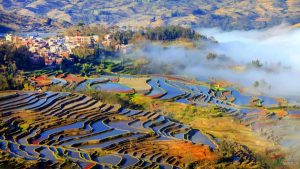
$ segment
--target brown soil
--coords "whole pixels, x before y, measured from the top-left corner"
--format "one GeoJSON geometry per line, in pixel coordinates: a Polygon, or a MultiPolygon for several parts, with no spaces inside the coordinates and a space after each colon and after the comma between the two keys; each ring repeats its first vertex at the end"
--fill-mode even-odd
{"type": "Polygon", "coordinates": [[[67,82],[72,83],[79,83],[85,80],[85,78],[71,74],[69,74],[64,78],[67,82]]]}
{"type": "Polygon", "coordinates": [[[50,80],[47,75],[42,75],[44,76],[40,76],[34,79],[34,81],[38,84],[36,85],[41,87],[42,86],[48,86],[52,84],[51,78],[50,80]]]}
{"type": "Polygon", "coordinates": [[[151,88],[152,87],[147,84],[147,80],[149,80],[149,78],[119,78],[118,84],[119,83],[132,88],[136,90],[134,91],[149,91],[151,88]]]}
{"type": "Polygon", "coordinates": [[[217,159],[217,154],[210,150],[210,148],[206,145],[192,144],[194,143],[178,140],[169,140],[165,141],[152,141],[139,143],[134,146],[143,148],[147,147],[151,147],[155,149],[159,149],[161,153],[162,152],[169,154],[167,155],[170,156],[179,157],[182,164],[183,163],[188,163],[198,161],[209,160],[213,161],[217,159]]]}

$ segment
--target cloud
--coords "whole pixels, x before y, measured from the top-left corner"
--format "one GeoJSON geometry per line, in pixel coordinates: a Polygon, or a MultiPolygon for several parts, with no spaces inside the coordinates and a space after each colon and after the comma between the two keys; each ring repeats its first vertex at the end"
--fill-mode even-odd
{"type": "Polygon", "coordinates": [[[209,36],[214,36],[219,43],[219,45],[209,47],[211,51],[213,51],[219,54],[224,54],[230,57],[237,62],[241,64],[246,64],[256,59],[260,60],[265,69],[257,70],[249,70],[242,74],[232,73],[230,78],[230,74],[226,76],[226,79],[236,80],[236,81],[248,84],[254,81],[262,79],[271,85],[271,89],[268,93],[276,96],[277,95],[285,97],[294,96],[299,96],[300,94],[299,86],[300,82],[300,38],[300,29],[292,29],[287,25],[281,25],[279,26],[264,30],[242,31],[238,31],[224,32],[218,29],[202,29],[201,32],[209,36]],[[265,71],[263,70],[278,70],[275,72],[265,71]]]}
{"type": "Polygon", "coordinates": [[[171,46],[165,47],[159,44],[145,43],[142,48],[135,52],[135,56],[143,56],[151,60],[151,67],[156,70],[160,69],[162,65],[168,65],[172,69],[172,73],[196,77],[200,79],[205,79],[212,77],[227,80],[231,82],[238,83],[247,87],[252,87],[255,81],[265,81],[268,87],[255,88],[255,90],[259,90],[265,94],[273,96],[290,97],[298,97],[300,94],[299,86],[300,82],[300,29],[292,29],[286,25],[282,25],[264,30],[240,31],[235,31],[225,32],[218,29],[198,29],[199,32],[208,36],[212,36],[220,43],[200,42],[205,45],[194,49],[188,49],[184,47],[176,46],[171,46]],[[229,69],[230,66],[236,66],[241,65],[247,68],[244,72],[229,69]],[[206,55],[211,52],[215,53],[219,56],[213,60],[207,60],[206,55]],[[258,60],[264,65],[260,68],[250,65],[253,60],[258,60]]]}
{"type": "Polygon", "coordinates": [[[300,64],[300,47],[299,49],[300,41],[300,30],[298,29],[293,30],[288,26],[283,25],[264,30],[243,31],[239,31],[223,32],[218,29],[200,29],[201,32],[210,36],[214,36],[218,40],[220,44],[217,48],[213,48],[216,52],[220,53],[224,53],[234,58],[239,61],[248,61],[252,59],[258,59],[264,62],[273,63],[277,63],[279,62],[290,65],[299,70],[300,70],[300,66],[296,66],[293,64],[300,64]]]}

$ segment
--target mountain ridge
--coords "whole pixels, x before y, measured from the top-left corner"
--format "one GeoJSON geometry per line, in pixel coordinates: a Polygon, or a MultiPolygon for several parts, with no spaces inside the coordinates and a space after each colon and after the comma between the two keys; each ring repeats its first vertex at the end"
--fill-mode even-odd
{"type": "Polygon", "coordinates": [[[0,10],[0,32],[2,33],[18,31],[21,32],[42,31],[47,32],[45,31],[57,30],[55,29],[66,27],[71,25],[70,23],[66,22],[59,22],[54,19],[49,18],[45,18],[37,16],[33,16],[19,15],[14,12],[5,12],[7,11],[0,10]]]}
{"type": "Polygon", "coordinates": [[[82,22],[86,24],[98,23],[102,24],[139,27],[171,25],[179,25],[195,27],[219,27],[225,30],[238,29],[242,29],[246,30],[253,29],[259,29],[274,26],[282,23],[295,24],[300,23],[300,2],[293,0],[253,0],[249,1],[235,0],[227,0],[223,1],[215,0],[196,0],[192,1],[178,0],[127,0],[123,1],[117,0],[106,1],[100,0],[88,1],[78,0],[23,0],[25,1],[10,0],[4,1],[2,0],[0,9],[22,15],[34,17],[44,17],[63,22],[69,22],[75,24],[82,22]]]}

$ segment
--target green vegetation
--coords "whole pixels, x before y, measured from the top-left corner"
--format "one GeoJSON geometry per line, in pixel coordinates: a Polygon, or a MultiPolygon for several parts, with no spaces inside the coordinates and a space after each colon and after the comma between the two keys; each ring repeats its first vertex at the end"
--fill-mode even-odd
{"type": "MultiPolygon", "coordinates": [[[[199,38],[206,38],[196,33],[193,29],[177,26],[173,26],[150,28],[141,28],[137,30],[124,29],[119,27],[105,27],[100,25],[96,26],[92,26],[78,25],[65,30],[64,34],[73,36],[78,34],[78,32],[82,35],[99,35],[100,39],[104,40],[109,33],[112,41],[110,46],[106,46],[104,47],[99,44],[94,44],[93,46],[83,45],[75,48],[72,55],[70,57],[73,59],[63,59],[62,63],[53,69],[58,70],[65,73],[80,74],[83,76],[89,76],[94,75],[115,73],[118,72],[124,74],[136,74],[147,73],[148,69],[146,66],[148,62],[143,58],[135,60],[120,58],[117,51],[120,45],[131,43],[140,43],[140,40],[162,41],[169,42],[178,39],[185,39],[189,41],[195,40],[199,38]]],[[[44,59],[40,58],[37,62],[33,64],[33,55],[26,47],[15,44],[5,43],[0,46],[0,62],[1,60],[0,75],[0,90],[30,88],[30,82],[26,81],[26,77],[29,75],[35,77],[43,74],[44,66],[44,59]],[[41,69],[41,72],[35,71],[37,69],[41,69]],[[28,71],[24,75],[23,71],[28,71]]]]}
{"type": "Polygon", "coordinates": [[[80,93],[87,95],[97,100],[99,100],[107,104],[117,104],[123,106],[121,107],[126,107],[132,109],[140,109],[143,107],[132,102],[132,98],[136,95],[134,94],[121,94],[109,92],[101,91],[94,90],[90,88],[88,88],[86,89],[80,92],[80,93]]]}
{"type": "Polygon", "coordinates": [[[91,48],[88,46],[79,46],[81,47],[76,47],[73,51],[73,57],[75,57],[77,59],[81,62],[93,61],[96,56],[97,52],[97,48],[95,47],[96,48],[91,48]]]}
{"type": "MultiPolygon", "coordinates": [[[[64,59],[61,65],[53,72],[44,69],[36,71],[44,66],[43,61],[39,64],[31,64],[32,55],[26,47],[6,43],[0,46],[0,90],[18,89],[35,90],[28,77],[34,77],[45,74],[49,75],[66,74],[70,73],[85,76],[81,82],[73,82],[71,78],[65,86],[52,85],[41,89],[53,91],[76,93],[75,89],[78,84],[94,75],[115,73],[138,74],[146,72],[147,60],[125,60],[119,57],[118,52],[122,50],[125,45],[132,43],[137,46],[143,41],[158,41],[164,45],[173,43],[175,44],[179,41],[186,42],[186,46],[194,46],[195,41],[201,39],[208,39],[190,28],[178,26],[160,26],[165,24],[184,25],[191,25],[200,24],[212,26],[219,24],[222,28],[227,29],[232,27],[250,29],[258,26],[252,21],[248,22],[248,17],[254,20],[262,20],[255,10],[252,16],[245,15],[242,10],[236,13],[231,13],[232,9],[227,10],[226,7],[219,6],[214,3],[208,8],[201,8],[207,4],[192,2],[186,2],[188,7],[193,6],[192,10],[181,9],[182,1],[167,2],[147,0],[139,0],[132,4],[128,2],[120,2],[121,10],[101,8],[97,0],[94,5],[98,8],[94,10],[88,9],[84,10],[91,20],[104,21],[118,19],[122,20],[131,19],[132,14],[147,9],[148,13],[139,24],[145,27],[134,29],[129,27],[87,26],[81,21],[76,25],[65,30],[64,35],[74,36],[79,34],[83,36],[99,35],[101,41],[93,46],[82,45],[74,49],[70,60],[64,59]],[[130,16],[126,14],[130,8],[130,16]],[[165,10],[158,10],[163,6],[165,10]],[[129,18],[122,18],[124,16],[129,18]]],[[[174,121],[186,124],[195,129],[201,130],[204,135],[218,143],[217,150],[212,151],[218,153],[218,160],[211,164],[204,161],[191,161],[186,168],[195,168],[203,166],[210,166],[216,168],[278,168],[284,166],[284,156],[272,161],[273,156],[267,153],[269,147],[272,151],[272,147],[269,142],[257,136],[247,127],[225,113],[219,108],[208,103],[208,107],[200,107],[172,102],[151,99],[137,94],[121,94],[94,90],[89,84],[84,90],[77,93],[89,96],[106,104],[118,105],[132,109],[140,109],[152,113],[159,113],[165,115],[174,121]]],[[[68,117],[83,115],[82,108],[88,109],[90,105],[80,104],[78,110],[74,109],[77,105],[70,100],[70,104],[66,110],[67,101],[50,111],[58,112],[63,116],[69,113],[74,113],[68,117]]],[[[1,153],[0,168],[26,168],[24,159],[10,159],[7,154],[1,153]]],[[[87,2],[73,3],[64,2],[60,4],[67,4],[72,13],[64,13],[64,7],[60,9],[61,15],[72,20],[82,19],[80,13],[74,16],[78,7],[83,10],[87,2]]],[[[37,121],[25,116],[26,121],[17,121],[17,129],[16,134],[25,133],[32,129],[30,123],[37,121]]],[[[276,22],[276,17],[266,14],[270,21],[264,21],[260,23],[263,27],[276,22]]],[[[212,84],[206,86],[216,92],[227,90],[220,85],[212,84]]],[[[109,115],[107,119],[117,121],[128,120],[128,117],[118,118],[120,115],[109,115]]],[[[263,65],[259,60],[254,60],[248,66],[262,69],[263,65]]],[[[211,61],[218,59],[218,55],[210,52],[205,59],[211,61]]],[[[63,165],[66,169],[72,167],[71,159],[66,159],[63,165]]],[[[128,151],[140,142],[145,140],[136,140],[139,142],[130,141],[128,151]]],[[[41,6],[31,7],[38,11],[42,6],[47,7],[49,1],[43,1],[41,6]]],[[[74,131],[68,133],[64,131],[62,136],[74,135],[84,131],[74,131]]],[[[43,15],[49,17],[54,7],[50,6],[43,15]]],[[[263,107],[262,100],[254,100],[255,107],[263,107]]],[[[163,65],[159,71],[168,74],[168,65],[163,65]]],[[[151,153],[156,152],[163,153],[163,149],[155,150],[155,145],[149,149],[151,153]]],[[[95,151],[91,156],[95,158],[106,153],[95,151]]],[[[257,88],[263,86],[263,82],[255,81],[253,86],[257,88]]],[[[146,117],[137,117],[133,119],[145,123],[146,117]]],[[[102,115],[92,109],[86,113],[94,113],[98,116],[102,115]]],[[[157,137],[156,133],[152,130],[151,137],[157,137]]],[[[126,142],[115,146],[126,147],[126,142]]],[[[117,1],[103,3],[109,6],[117,1]]],[[[52,20],[47,18],[47,25],[51,24],[52,20]]],[[[63,157],[67,158],[69,154],[65,151],[63,157]]],[[[1,121],[0,129],[6,128],[1,121]]],[[[37,168],[44,168],[43,164],[39,164],[37,168]]],[[[14,3],[4,4],[4,8],[14,3]]],[[[179,132],[173,129],[172,133],[179,132]]],[[[279,104],[280,108],[286,106],[279,104]]],[[[61,19],[60,15],[55,19],[61,19]]],[[[62,120],[60,124],[66,124],[62,120]]],[[[52,128],[51,125],[44,128],[52,128]]],[[[90,104],[94,102],[86,101],[90,104]]],[[[168,130],[172,130],[172,125],[168,130]]],[[[23,0],[20,5],[24,4],[23,0]]]]}
{"type": "MultiPolygon", "coordinates": [[[[106,60],[102,62],[99,63],[98,61],[82,63],[78,62],[70,62],[69,60],[65,59],[64,59],[62,63],[59,67],[61,71],[61,72],[68,73],[76,74],[80,74],[84,76],[88,76],[104,74],[109,74],[113,72],[119,72],[124,70],[124,68],[121,63],[113,60],[106,60]]],[[[130,74],[135,73],[129,69],[128,68],[126,74],[130,74]]]]}
{"type": "Polygon", "coordinates": [[[97,100],[99,100],[105,103],[110,104],[118,104],[124,106],[128,106],[129,104],[128,97],[127,99],[124,95],[122,98],[120,94],[118,94],[110,92],[99,91],[88,89],[87,89],[85,90],[79,93],[81,93],[86,94],[97,100]]]}
{"type": "Polygon", "coordinates": [[[259,61],[261,60],[256,59],[258,60],[253,60],[252,62],[252,66],[254,66],[256,68],[260,68],[264,65],[259,61]]]}
{"type": "Polygon", "coordinates": [[[215,60],[217,58],[217,54],[215,53],[209,53],[208,55],[207,53],[206,59],[209,60],[215,60]]]}
{"type": "Polygon", "coordinates": [[[186,28],[179,26],[163,26],[161,27],[149,28],[145,29],[141,29],[137,31],[127,30],[119,30],[114,33],[112,33],[112,35],[114,42],[113,44],[127,44],[130,42],[139,42],[141,39],[155,41],[172,41],[178,39],[196,40],[200,38],[207,38],[203,36],[202,36],[194,31],[194,30],[190,28],[186,28]]]}
{"type": "MultiPolygon", "coordinates": [[[[88,87],[81,91],[77,92],[91,97],[96,100],[98,100],[104,103],[108,104],[112,104],[116,105],[117,104],[122,106],[125,107],[133,109],[142,109],[142,106],[137,104],[134,104],[132,100],[135,96],[135,94],[122,94],[110,92],[102,91],[95,90],[88,86],[88,87]]],[[[59,86],[52,86],[48,89],[51,91],[56,92],[69,92],[76,93],[75,90],[75,86],[67,88],[59,86]]]]}
{"type": "MultiPolygon", "coordinates": [[[[192,127],[203,131],[212,138],[218,138],[219,141],[217,150],[220,158],[217,163],[212,166],[219,168],[268,168],[272,166],[276,167],[283,166],[283,164],[277,164],[281,161],[274,162],[266,152],[269,149],[274,149],[267,140],[265,140],[257,136],[247,127],[240,124],[240,122],[227,115],[215,106],[203,107],[198,107],[196,106],[158,100],[154,100],[140,95],[136,95],[130,100],[135,104],[140,105],[144,110],[158,111],[174,120],[187,124],[192,127]],[[234,162],[233,157],[237,158],[239,162],[234,162]]],[[[204,165],[200,163],[196,163],[190,164],[190,167],[204,165]]]]}
{"type": "MultiPolygon", "coordinates": [[[[79,92],[107,104],[120,105],[127,108],[134,109],[142,109],[148,111],[159,112],[178,122],[184,123],[196,129],[203,130],[204,134],[208,135],[211,139],[218,138],[219,143],[218,147],[219,159],[215,165],[221,168],[234,168],[238,167],[247,168],[267,168],[267,164],[271,166],[282,166],[284,159],[280,158],[273,163],[269,162],[264,155],[255,148],[253,153],[248,147],[252,148],[260,144],[266,147],[265,142],[260,140],[249,134],[248,128],[229,117],[218,107],[210,105],[207,107],[199,107],[192,105],[183,104],[158,100],[153,100],[137,94],[120,94],[93,90],[89,84],[84,90],[79,92]],[[236,142],[231,141],[236,140],[236,142]]],[[[15,89],[19,89],[32,90],[31,86],[24,79],[23,74],[23,70],[29,70],[28,75],[36,76],[45,74],[70,73],[80,74],[87,77],[96,74],[120,72],[125,72],[124,62],[117,59],[113,60],[105,59],[105,53],[107,49],[100,50],[99,45],[92,49],[88,46],[81,46],[75,49],[73,55],[74,61],[64,59],[60,66],[60,70],[53,73],[45,70],[32,71],[30,61],[31,53],[24,47],[19,47],[9,44],[5,44],[0,47],[1,61],[1,73],[0,78],[1,86],[0,90],[15,89]]],[[[124,30],[115,29],[118,31],[114,32],[112,37],[114,44],[126,44],[137,41],[137,39],[143,39],[155,41],[172,41],[178,39],[194,40],[202,37],[191,29],[177,26],[169,26],[167,27],[161,27],[142,29],[138,31],[124,30]]],[[[76,93],[75,89],[78,84],[70,82],[67,87],[51,86],[48,90],[56,92],[67,92],[76,93]]],[[[144,65],[144,61],[139,62],[129,63],[134,68],[130,69],[126,69],[126,73],[137,73],[139,69],[139,65],[144,65]]],[[[28,122],[17,125],[22,132],[26,132],[30,126],[31,121],[27,118],[28,122]]],[[[217,84],[212,84],[208,87],[215,91],[224,91],[226,89],[217,84]]],[[[195,168],[199,166],[205,166],[210,164],[204,164],[200,161],[188,164],[188,168],[195,168]]],[[[214,60],[217,56],[212,53],[207,55],[207,60],[214,60]]],[[[254,100],[258,107],[262,107],[262,100],[254,100]]],[[[259,61],[256,61],[251,64],[261,67],[259,61]]],[[[65,164],[68,165],[72,162],[66,159],[65,164]]],[[[113,120],[121,120],[113,116],[113,120]]],[[[258,82],[253,85],[259,86],[258,82]]],[[[84,27],[82,23],[79,27],[84,27]]]]}
{"type": "MultiPolygon", "coordinates": [[[[22,158],[18,157],[15,158],[11,156],[8,152],[1,151],[0,154],[0,169],[14,169],[19,168],[26,169],[30,169],[45,168],[49,167],[49,163],[41,160],[26,160],[22,158]]],[[[73,164],[73,165],[77,163],[72,162],[73,164]]]]}
{"type": "Polygon", "coordinates": [[[193,29],[180,27],[181,26],[167,26],[163,27],[158,27],[146,29],[146,31],[142,33],[147,39],[151,40],[168,41],[175,40],[180,38],[185,39],[191,39],[191,40],[200,38],[201,36],[200,34],[196,33],[193,29]]]}
{"type": "Polygon", "coordinates": [[[136,33],[130,30],[125,30],[127,31],[118,31],[112,35],[113,37],[113,41],[114,39],[115,43],[120,44],[128,44],[130,40],[131,41],[132,40],[136,33]]]}
{"type": "Polygon", "coordinates": [[[23,75],[23,71],[26,70],[30,70],[43,66],[43,64],[37,65],[35,65],[31,64],[30,58],[32,55],[32,53],[28,51],[27,47],[21,46],[17,46],[13,44],[7,43],[3,43],[5,44],[0,45],[0,90],[18,89],[22,89],[24,80],[23,75]]]}
{"type": "Polygon", "coordinates": [[[196,40],[200,38],[204,38],[206,37],[202,36],[194,31],[194,30],[190,28],[186,28],[179,26],[163,26],[161,27],[149,28],[145,29],[141,29],[138,31],[132,32],[134,31],[129,30],[123,31],[117,31],[114,35],[113,33],[114,40],[118,43],[123,44],[127,44],[131,41],[134,42],[141,39],[142,38],[147,40],[156,41],[172,41],[177,39],[181,39],[196,40]]]}
{"type": "Polygon", "coordinates": [[[28,50],[25,46],[21,46],[19,47],[13,44],[9,43],[5,43],[1,45],[0,46],[0,63],[3,65],[11,65],[12,67],[7,68],[12,70],[19,69],[26,70],[31,69],[30,60],[31,55],[32,57],[32,53],[28,51],[28,50]]]}
{"type": "MultiPolygon", "coordinates": [[[[65,30],[64,35],[74,36],[78,34],[78,33],[83,36],[95,35],[99,36],[101,40],[104,40],[106,35],[111,35],[111,46],[106,46],[106,50],[114,49],[117,44],[126,44],[134,42],[140,43],[141,40],[164,41],[172,41],[178,39],[196,40],[200,38],[206,39],[206,37],[199,34],[194,30],[190,28],[186,28],[179,26],[164,26],[152,28],[141,28],[137,30],[133,30],[129,28],[123,29],[115,26],[111,27],[105,27],[100,25],[98,26],[83,26],[71,27],[65,30]]],[[[91,53],[90,51],[81,49],[79,49],[83,47],[79,47],[76,51],[75,55],[82,56],[89,55],[85,53],[91,53]]]]}
{"type": "Polygon", "coordinates": [[[269,168],[269,165],[265,163],[266,159],[262,159],[261,157],[256,154],[255,154],[247,147],[236,142],[227,141],[223,140],[219,144],[218,150],[217,150],[220,157],[218,160],[217,168],[269,168]]]}

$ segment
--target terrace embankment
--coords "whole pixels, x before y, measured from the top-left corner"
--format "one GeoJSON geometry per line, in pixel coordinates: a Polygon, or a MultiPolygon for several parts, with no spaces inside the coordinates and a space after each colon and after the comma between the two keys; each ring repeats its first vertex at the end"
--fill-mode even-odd
{"type": "Polygon", "coordinates": [[[215,161],[218,157],[215,151],[215,144],[209,141],[208,137],[201,134],[201,131],[195,130],[181,123],[172,120],[156,112],[148,111],[124,109],[117,105],[111,105],[103,103],[81,94],[62,93],[48,92],[44,93],[30,92],[18,92],[18,94],[4,100],[0,99],[1,126],[0,137],[0,147],[2,151],[11,153],[11,156],[24,158],[27,160],[41,160],[50,164],[61,166],[64,160],[69,160],[84,168],[92,163],[97,166],[118,166],[123,168],[124,154],[136,159],[140,162],[129,165],[133,167],[148,168],[149,166],[156,167],[183,167],[198,161],[208,162],[215,161]],[[92,149],[109,150],[109,155],[104,156],[100,154],[92,155],[86,151],[92,149]],[[192,148],[191,157],[185,157],[185,152],[192,148]]]}
{"type": "Polygon", "coordinates": [[[126,78],[120,77],[118,83],[119,83],[132,88],[137,92],[140,93],[145,93],[151,89],[151,86],[147,84],[147,81],[151,79],[147,78],[134,78],[136,77],[130,78],[126,78]]]}
{"type": "Polygon", "coordinates": [[[262,136],[258,133],[254,132],[251,127],[245,125],[235,118],[228,115],[216,106],[200,107],[184,104],[159,100],[156,99],[154,100],[144,96],[136,96],[132,100],[134,104],[142,105],[145,109],[153,111],[160,111],[170,118],[188,125],[196,129],[203,131],[209,135],[215,137],[220,141],[224,141],[235,142],[250,148],[253,152],[259,159],[263,159],[263,161],[267,161],[270,165],[274,165],[272,157],[279,153],[280,154],[284,154],[278,145],[276,145],[271,141],[262,136]]]}
{"type": "MultiPolygon", "coordinates": [[[[112,76],[85,79],[75,75],[64,74],[56,76],[52,85],[65,84],[59,87],[63,92],[65,88],[70,88],[70,93],[59,92],[33,93],[22,92],[6,96],[0,100],[0,111],[4,114],[3,118],[5,125],[12,127],[12,134],[3,131],[6,140],[12,138],[16,141],[32,143],[36,146],[46,145],[74,147],[81,149],[107,149],[120,156],[129,155],[142,161],[149,161],[160,166],[165,164],[180,167],[186,166],[187,162],[179,161],[185,157],[172,159],[177,154],[161,156],[163,149],[152,152],[153,146],[148,147],[147,153],[142,155],[143,151],[136,151],[146,143],[151,142],[155,147],[159,144],[175,149],[173,140],[188,141],[183,147],[193,143],[197,146],[204,144],[212,149],[213,155],[223,141],[232,142],[231,146],[238,142],[239,148],[225,149],[225,151],[234,152],[227,158],[225,163],[246,162],[242,160],[244,156],[249,156],[250,163],[247,167],[261,165],[254,156],[261,157],[278,157],[278,147],[273,145],[280,140],[270,128],[278,121],[293,113],[268,108],[269,104],[273,105],[277,103],[274,99],[261,96],[252,97],[239,92],[235,88],[229,87],[227,83],[215,82],[222,85],[202,85],[171,77],[166,78],[160,77],[141,78],[133,76],[124,77],[112,76]],[[37,119],[31,118],[27,112],[16,117],[18,111],[30,110],[37,119]],[[33,124],[35,128],[30,128],[29,133],[25,133],[27,123],[33,124]],[[252,131],[267,128],[261,135],[252,131]],[[140,146],[136,150],[130,149],[131,144],[140,146]],[[65,82],[54,82],[61,77],[65,82]],[[150,89],[142,95],[136,93],[150,89]],[[241,149],[243,153],[239,156],[235,157],[241,149]],[[249,151],[243,145],[250,148],[254,154],[249,151]],[[127,108],[121,107],[115,104],[121,104],[127,108]],[[28,116],[28,120],[19,120],[28,116]],[[8,122],[14,124],[9,126],[8,122]],[[262,135],[267,138],[259,137],[262,135]]],[[[211,157],[207,156],[202,160],[207,161],[211,157]]],[[[218,158],[224,156],[217,154],[218,158]]],[[[190,163],[196,164],[197,160],[190,163]]],[[[166,151],[172,150],[167,147],[166,151]]]]}

